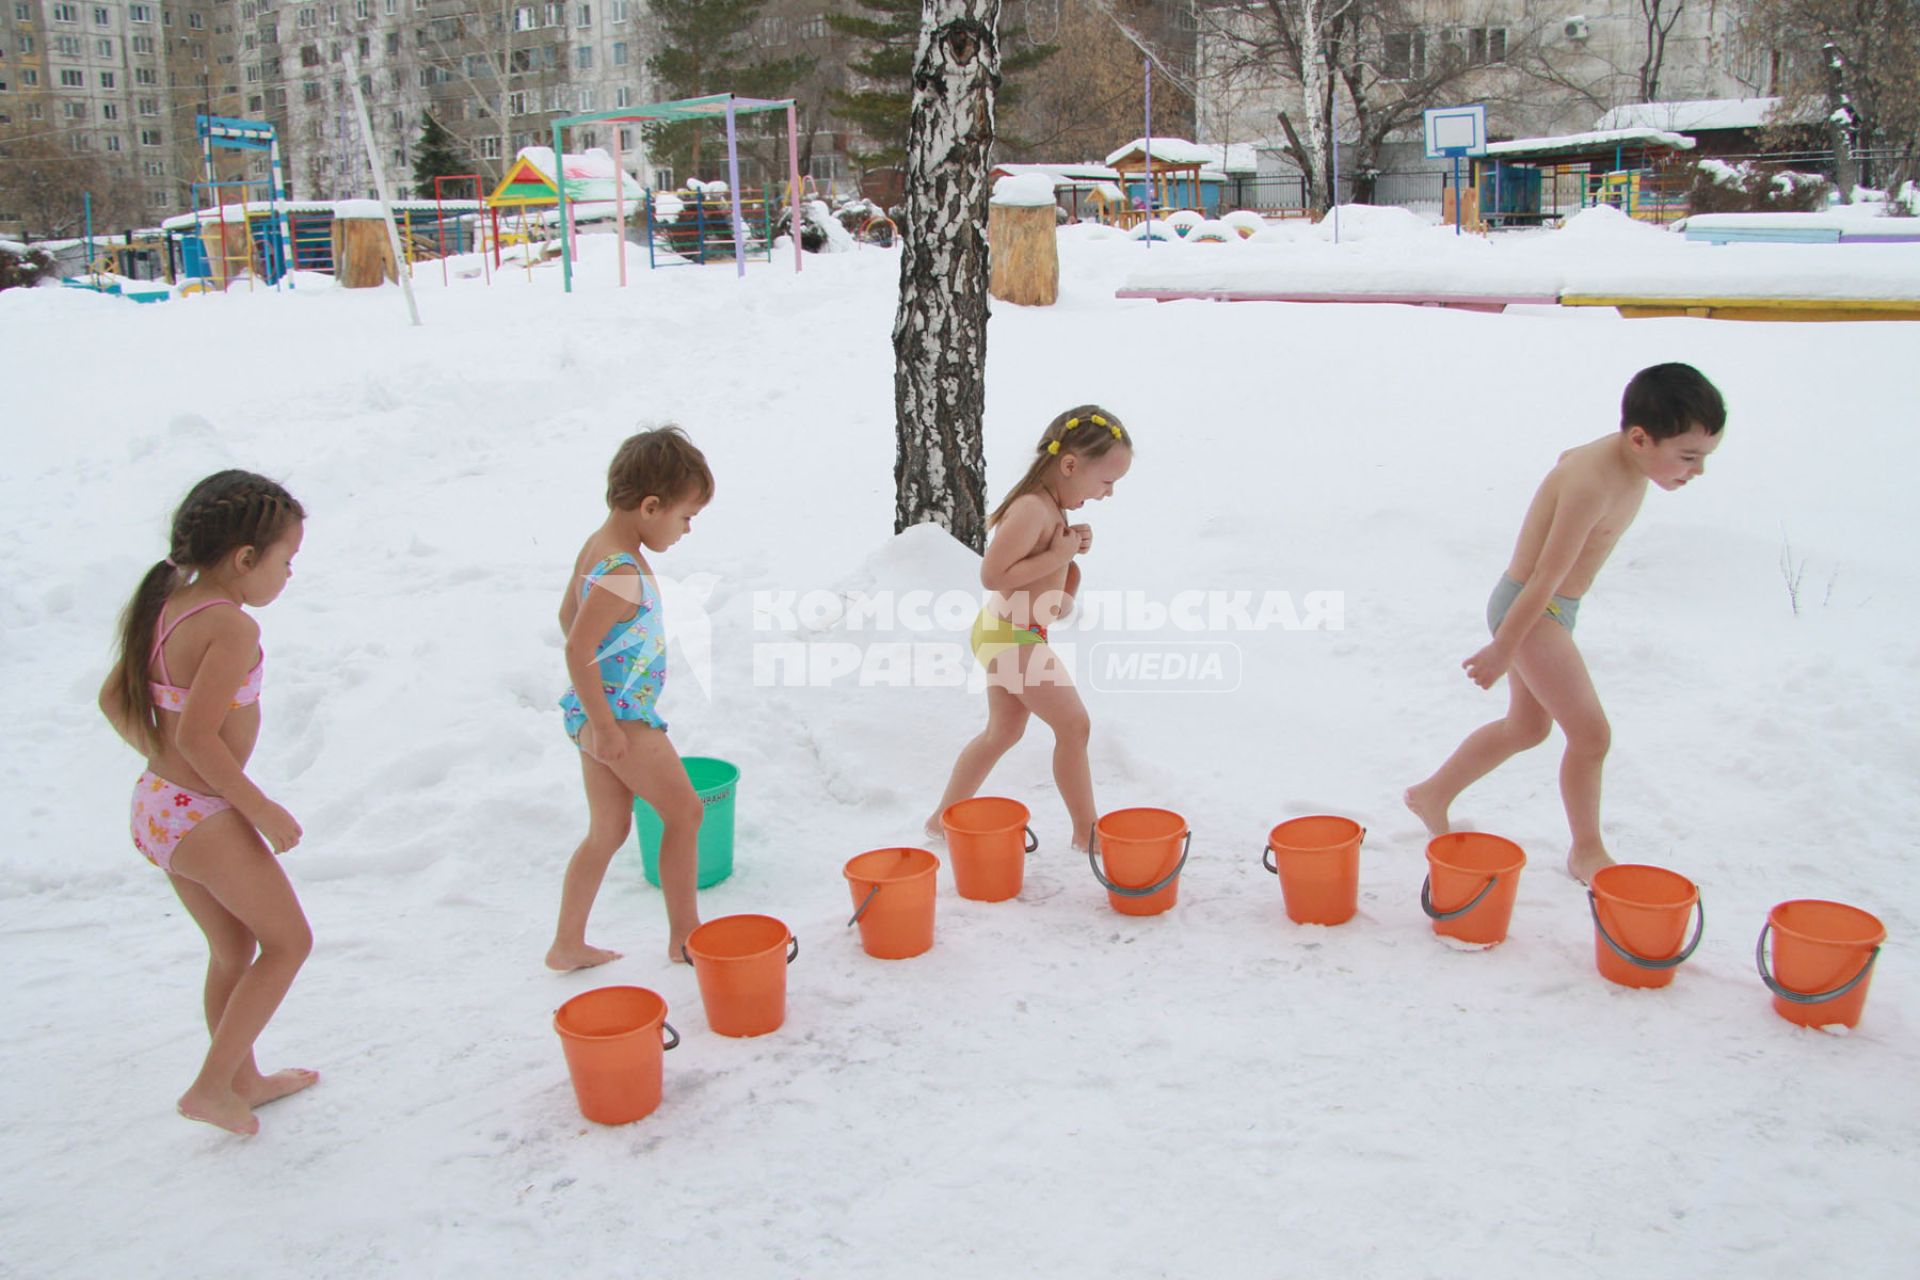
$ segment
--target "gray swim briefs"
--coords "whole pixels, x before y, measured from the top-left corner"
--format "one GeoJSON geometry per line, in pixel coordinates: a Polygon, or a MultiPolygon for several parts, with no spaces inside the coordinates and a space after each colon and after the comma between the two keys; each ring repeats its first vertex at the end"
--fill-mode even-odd
{"type": "MultiPolygon", "coordinates": [[[[1524,585],[1504,574],[1490,596],[1487,607],[1487,619],[1490,631],[1496,633],[1524,585]]],[[[1560,624],[1570,633],[1574,630],[1580,603],[1580,598],[1554,595],[1545,608],[1545,614],[1560,624]]]]}

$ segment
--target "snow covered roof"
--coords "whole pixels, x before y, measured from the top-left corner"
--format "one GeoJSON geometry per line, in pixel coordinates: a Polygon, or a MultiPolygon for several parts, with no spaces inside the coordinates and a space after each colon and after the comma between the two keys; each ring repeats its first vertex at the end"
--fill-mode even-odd
{"type": "Polygon", "coordinates": [[[1119,173],[1106,165],[1086,162],[1082,163],[1000,163],[993,166],[993,173],[1010,177],[1036,173],[1047,174],[1053,178],[1056,186],[1118,181],[1119,173]]]}
{"type": "Polygon", "coordinates": [[[1219,161],[1218,148],[1172,137],[1140,138],[1136,139],[1108,155],[1105,162],[1111,166],[1125,159],[1140,157],[1149,149],[1154,160],[1163,164],[1186,165],[1214,165],[1219,161]]]}
{"type": "MultiPolygon", "coordinates": [[[[334,214],[346,208],[372,205],[374,210],[347,216],[379,216],[378,201],[356,200],[285,200],[276,204],[268,201],[250,202],[244,208],[252,218],[265,218],[281,212],[291,214],[334,214]]],[[[174,231],[190,229],[201,223],[220,222],[224,217],[238,223],[241,219],[242,206],[236,203],[182,214],[163,220],[159,230],[174,231]]],[[[393,201],[395,212],[407,211],[416,212],[439,210],[449,213],[474,212],[485,208],[484,202],[474,200],[456,200],[409,199],[393,201]]]]}
{"type": "Polygon", "coordinates": [[[1258,160],[1254,145],[1250,143],[1219,144],[1202,143],[1194,145],[1210,154],[1209,167],[1219,170],[1227,174],[1252,174],[1258,171],[1258,160]]]}
{"type": "Polygon", "coordinates": [[[1651,128],[1620,128],[1579,134],[1516,140],[1488,144],[1485,151],[1488,156],[1515,154],[1543,154],[1581,152],[1628,146],[1638,147],[1661,146],[1679,150],[1692,150],[1696,144],[1692,138],[1677,133],[1651,128]]]}
{"type": "MultiPolygon", "coordinates": [[[[606,149],[596,147],[577,154],[568,152],[562,158],[564,169],[561,175],[566,180],[568,200],[590,201],[615,199],[614,177],[616,170],[612,156],[606,149]]],[[[520,149],[516,158],[530,163],[550,180],[557,174],[551,147],[528,146],[520,149]]],[[[645,189],[631,173],[623,174],[629,200],[637,200],[645,189]]]]}
{"type": "Polygon", "coordinates": [[[1776,97],[1757,98],[1701,100],[1626,104],[1607,111],[1595,125],[1595,130],[1643,129],[1668,130],[1676,132],[1758,128],[1781,101],[1776,97]]]}

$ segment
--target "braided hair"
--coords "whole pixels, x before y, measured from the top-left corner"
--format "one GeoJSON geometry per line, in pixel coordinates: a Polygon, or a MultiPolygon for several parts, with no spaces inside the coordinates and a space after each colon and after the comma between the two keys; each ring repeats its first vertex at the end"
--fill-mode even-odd
{"type": "Polygon", "coordinates": [[[1095,404],[1085,404],[1058,415],[1047,427],[1036,447],[1036,454],[1026,473],[988,517],[989,529],[1001,521],[1016,500],[1028,494],[1041,492],[1059,459],[1067,453],[1088,460],[1099,458],[1119,446],[1132,447],[1132,439],[1117,416],[1095,404]]]}
{"type": "Polygon", "coordinates": [[[303,508],[281,485],[264,477],[237,469],[218,472],[196,483],[173,515],[168,555],[148,569],[123,612],[120,623],[120,653],[111,678],[118,686],[130,726],[152,754],[162,746],[150,685],[153,642],[164,605],[189,573],[210,569],[242,547],[267,548],[306,515],[303,508]]]}

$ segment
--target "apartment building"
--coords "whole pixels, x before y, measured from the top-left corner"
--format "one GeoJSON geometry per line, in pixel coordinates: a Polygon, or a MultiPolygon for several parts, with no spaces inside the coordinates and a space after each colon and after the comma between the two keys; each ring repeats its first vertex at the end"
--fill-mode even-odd
{"type": "MultiPolygon", "coordinates": [[[[1489,134],[1496,138],[1532,137],[1589,131],[1609,108],[1632,102],[1761,97],[1775,93],[1781,68],[1778,56],[1747,39],[1739,29],[1745,6],[1737,1],[1648,7],[1642,0],[1565,0],[1544,6],[1536,0],[1394,0],[1368,8],[1350,43],[1375,102],[1392,102],[1425,94],[1433,106],[1480,102],[1487,106],[1489,134]],[[1667,27],[1662,33],[1649,25],[1656,16],[1667,27]]],[[[1200,70],[1202,129],[1209,136],[1253,141],[1261,147],[1263,171],[1285,169],[1280,111],[1302,127],[1301,86],[1277,59],[1249,66],[1247,39],[1272,35],[1264,8],[1239,0],[1201,0],[1200,70]]],[[[1411,129],[1380,157],[1388,167],[1426,167],[1416,133],[1411,129]]]]}
{"type": "MultiPolygon", "coordinates": [[[[232,0],[204,0],[198,3],[113,0],[4,0],[0,10],[0,145],[37,156],[32,165],[58,165],[62,155],[101,163],[91,168],[152,221],[185,205],[190,183],[205,177],[193,117],[196,112],[234,113],[239,107],[232,42],[232,0]]],[[[0,231],[20,222],[5,193],[35,171],[23,162],[0,171],[0,231]]]]}

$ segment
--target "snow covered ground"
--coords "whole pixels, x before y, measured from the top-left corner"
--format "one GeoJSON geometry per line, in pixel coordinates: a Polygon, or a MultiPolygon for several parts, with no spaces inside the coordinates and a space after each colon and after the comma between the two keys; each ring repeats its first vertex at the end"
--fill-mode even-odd
{"type": "MultiPolygon", "coordinates": [[[[1505,233],[1494,237],[1457,234],[1451,227],[1429,225],[1405,209],[1343,206],[1338,244],[1330,221],[1270,226],[1244,241],[1211,246],[1211,252],[1144,252],[1123,281],[1132,290],[1222,290],[1246,293],[1551,298],[1574,294],[1600,297],[1885,300],[1920,301],[1920,243],[1710,245],[1631,219],[1609,206],[1592,207],[1574,216],[1560,230],[1505,233]]],[[[1103,241],[1119,234],[1108,227],[1070,227],[1067,238],[1103,241]]],[[[1908,219],[1855,219],[1861,226],[1920,227],[1908,219]]]]}
{"type": "Polygon", "coordinates": [[[989,487],[1010,485],[1050,415],[1089,398],[1120,412],[1138,439],[1137,465],[1093,522],[1086,590],[1130,593],[1142,616],[1188,592],[1339,592],[1341,628],[1105,631],[1062,639],[1231,644],[1243,676],[1236,693],[1087,687],[1100,806],[1171,806],[1197,833],[1177,908],[1151,920],[1116,916],[1067,842],[1038,727],[988,784],[1031,805],[1043,844],[1017,902],[962,902],[942,870],[937,946],[913,961],[872,961],[847,929],[846,858],[916,838],[982,702],[964,687],[757,687],[755,650],[804,642],[834,653],[962,638],[767,608],[783,594],[975,590],[972,555],[932,529],[892,538],[891,326],[897,257],[877,249],[752,267],[640,271],[622,292],[602,240],[568,298],[551,267],[447,286],[423,269],[417,330],[394,290],[297,289],[138,305],[67,289],[0,293],[0,368],[9,389],[0,490],[0,668],[10,695],[0,777],[14,801],[0,848],[1,1077],[0,1272],[21,1277],[707,1275],[747,1277],[1909,1276],[1920,1244],[1920,986],[1915,977],[1920,570],[1913,564],[1914,326],[1641,321],[1541,308],[1497,317],[1395,307],[1121,303],[1112,293],[1142,262],[1223,251],[1065,237],[1060,305],[994,311],[988,379],[989,487]],[[316,930],[317,950],[261,1044],[262,1064],[320,1067],[319,1087],[261,1112],[262,1136],[239,1141],[171,1114],[202,1053],[200,937],[126,836],[126,793],[140,766],[92,710],[118,612],[191,480],[234,464],[282,477],[311,513],[294,584],[261,618],[271,659],[255,775],[307,828],[288,864],[316,930]],[[1584,891],[1566,877],[1553,743],[1514,762],[1466,796],[1455,815],[1529,851],[1508,943],[1476,954],[1441,946],[1417,906],[1425,840],[1397,797],[1505,700],[1461,675],[1530,492],[1560,450],[1611,430],[1625,379],[1669,358],[1695,362],[1725,390],[1732,418],[1703,484],[1654,495],[1582,611],[1579,637],[1615,726],[1604,826],[1616,857],[1674,867],[1703,886],[1707,937],[1669,989],[1631,992],[1598,979],[1584,891]],[[657,570],[680,583],[684,640],[664,708],[679,748],[741,765],[736,872],[701,908],[777,914],[802,940],[784,1029],[742,1042],[706,1030],[692,973],[664,961],[664,911],[631,858],[615,864],[589,936],[628,953],[610,968],[557,978],[539,964],[585,804],[554,702],[564,683],[554,611],[616,442],[643,422],[681,421],[715,463],[718,497],[657,570]],[[1793,1028],[1772,1013],[1751,956],[1769,905],[1826,896],[1874,911],[1890,930],[1861,1026],[1846,1037],[1793,1028]],[[612,1130],[579,1119],[550,1017],[567,996],[612,982],[661,991],[682,1034],[656,1114],[612,1130]],[[1365,823],[1360,916],[1337,929],[1291,925],[1258,853],[1272,824],[1319,811],[1365,823]],[[711,696],[692,674],[700,622],[711,626],[711,696]]]}

